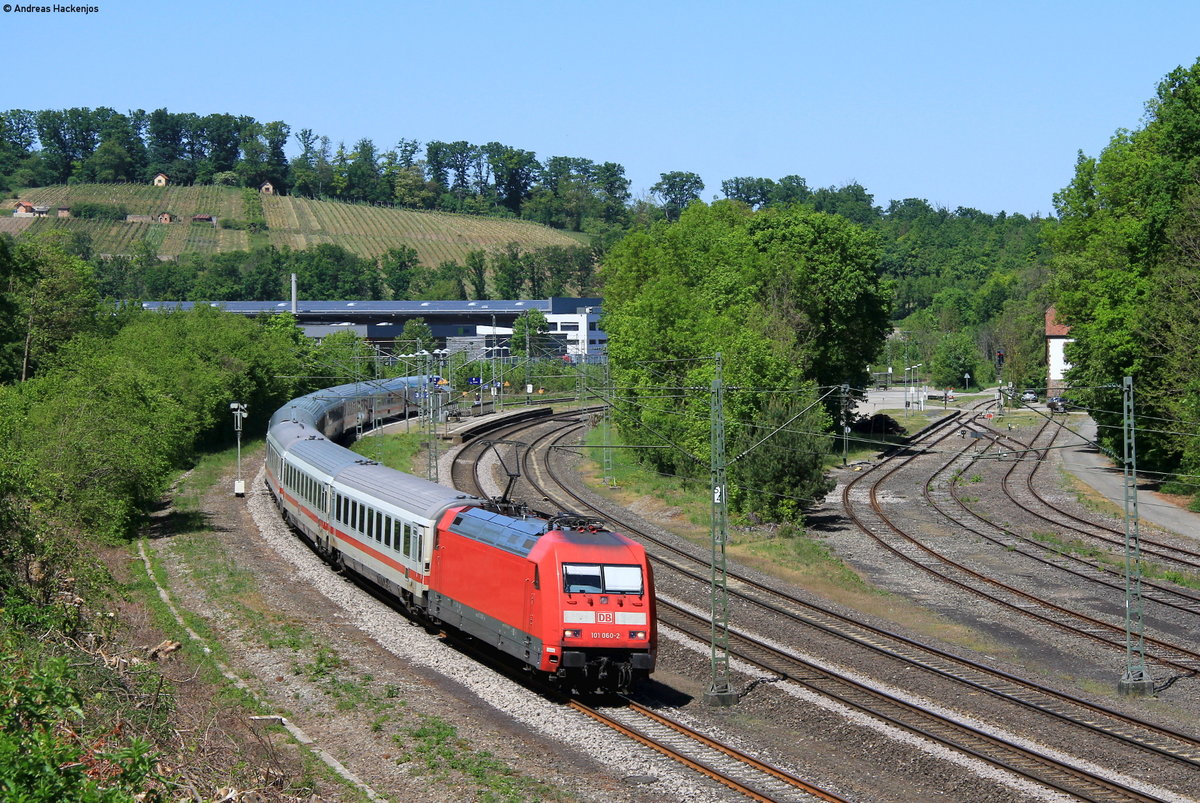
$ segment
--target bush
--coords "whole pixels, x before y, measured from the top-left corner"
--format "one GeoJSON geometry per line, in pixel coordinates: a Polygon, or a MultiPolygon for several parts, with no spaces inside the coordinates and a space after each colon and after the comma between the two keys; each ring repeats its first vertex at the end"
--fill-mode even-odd
{"type": "Polygon", "coordinates": [[[71,213],[75,218],[115,221],[123,221],[128,214],[127,207],[93,202],[81,202],[74,204],[71,208],[71,213]]]}
{"type": "Polygon", "coordinates": [[[88,738],[78,732],[85,705],[76,674],[66,659],[31,657],[29,648],[33,645],[9,632],[0,643],[0,786],[9,800],[102,803],[129,800],[158,780],[154,772],[154,756],[148,743],[133,737],[126,746],[113,745],[106,750],[100,750],[109,737],[88,738]]]}

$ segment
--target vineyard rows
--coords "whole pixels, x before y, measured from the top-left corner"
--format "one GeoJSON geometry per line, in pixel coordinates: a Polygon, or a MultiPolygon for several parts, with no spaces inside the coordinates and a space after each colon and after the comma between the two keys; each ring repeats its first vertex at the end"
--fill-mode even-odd
{"type": "MultiPolygon", "coordinates": [[[[268,225],[267,240],[275,246],[302,250],[320,243],[334,243],[362,257],[376,256],[391,248],[407,245],[415,249],[422,263],[433,267],[446,260],[462,263],[469,250],[495,251],[514,241],[525,251],[548,245],[579,245],[578,241],[552,229],[521,221],[338,203],[283,196],[263,196],[263,209],[268,225]]],[[[123,207],[132,215],[155,215],[166,210],[180,219],[170,225],[58,218],[7,220],[0,223],[0,231],[22,236],[55,228],[84,232],[92,238],[94,252],[105,254],[131,254],[137,241],[145,239],[164,257],[175,257],[182,253],[209,253],[248,249],[248,232],[190,224],[192,215],[209,214],[225,219],[245,219],[243,189],[213,186],[178,186],[156,187],[139,184],[98,184],[94,185],[62,185],[22,190],[20,198],[38,206],[58,207],[87,202],[123,207]]]]}

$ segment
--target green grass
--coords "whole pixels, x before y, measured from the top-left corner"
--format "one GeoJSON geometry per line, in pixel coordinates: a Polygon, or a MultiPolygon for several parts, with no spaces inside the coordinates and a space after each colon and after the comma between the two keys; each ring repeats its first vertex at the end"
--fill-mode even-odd
{"type": "MultiPolygon", "coordinates": [[[[199,510],[203,496],[218,480],[221,475],[237,461],[237,446],[203,456],[194,468],[180,479],[174,499],[176,509],[189,512],[199,510]]],[[[243,441],[241,449],[243,472],[247,472],[253,463],[252,456],[262,448],[264,441],[260,439],[243,441]]],[[[250,478],[244,476],[248,485],[250,478]]]]}
{"type": "Polygon", "coordinates": [[[423,454],[424,438],[421,432],[421,423],[413,419],[411,423],[411,431],[374,435],[356,440],[350,447],[354,452],[388,467],[408,473],[424,474],[424,461],[417,459],[423,454]]]}
{"type": "MultiPolygon", "coordinates": [[[[708,543],[710,539],[711,502],[707,475],[694,479],[666,476],[653,471],[636,462],[633,450],[612,449],[616,488],[600,488],[601,493],[625,505],[648,511],[642,514],[676,534],[698,543],[708,543]]],[[[800,528],[785,525],[768,535],[747,527],[735,518],[731,522],[729,552],[752,564],[772,566],[781,571],[804,576],[807,582],[816,581],[859,593],[868,591],[867,585],[819,540],[808,535],[800,528]]],[[[603,477],[601,449],[587,449],[590,462],[588,471],[594,487],[603,477]]],[[[600,445],[600,432],[594,429],[588,435],[587,443],[591,446],[600,445]]]]}
{"type": "Polygon", "coordinates": [[[439,780],[454,782],[457,777],[466,777],[474,787],[474,799],[490,803],[520,803],[533,800],[548,801],[570,799],[559,791],[537,780],[520,774],[486,751],[473,750],[468,739],[460,737],[455,727],[438,716],[424,717],[416,724],[393,736],[393,740],[404,752],[400,760],[409,764],[412,774],[430,776],[439,780]]]}
{"type": "MultiPolygon", "coordinates": [[[[1057,552],[1075,555],[1095,562],[1099,569],[1124,574],[1125,568],[1125,559],[1123,554],[1076,539],[1067,540],[1055,533],[1033,532],[1030,536],[1035,540],[1048,545],[1057,552]]],[[[1184,587],[1200,589],[1200,575],[1166,568],[1160,565],[1142,560],[1139,564],[1143,578],[1165,580],[1184,587]]]]}

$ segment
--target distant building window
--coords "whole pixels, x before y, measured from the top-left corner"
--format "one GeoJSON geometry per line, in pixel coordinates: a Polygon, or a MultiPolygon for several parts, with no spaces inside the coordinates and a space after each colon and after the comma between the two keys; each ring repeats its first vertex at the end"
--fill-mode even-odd
{"type": "Polygon", "coordinates": [[[579,323],[560,323],[561,331],[579,331],[579,323]]]}

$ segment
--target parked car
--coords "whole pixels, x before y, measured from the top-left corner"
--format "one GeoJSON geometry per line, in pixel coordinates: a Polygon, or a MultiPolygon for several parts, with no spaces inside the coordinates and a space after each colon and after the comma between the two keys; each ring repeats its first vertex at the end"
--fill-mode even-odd
{"type": "Polygon", "coordinates": [[[1032,390],[1026,390],[1020,395],[1020,401],[1030,403],[1038,401],[1038,394],[1032,390]]]}
{"type": "Polygon", "coordinates": [[[1071,403],[1065,397],[1059,396],[1055,396],[1048,399],[1047,404],[1048,409],[1052,412],[1058,412],[1062,413],[1067,411],[1067,410],[1071,403]]]}

